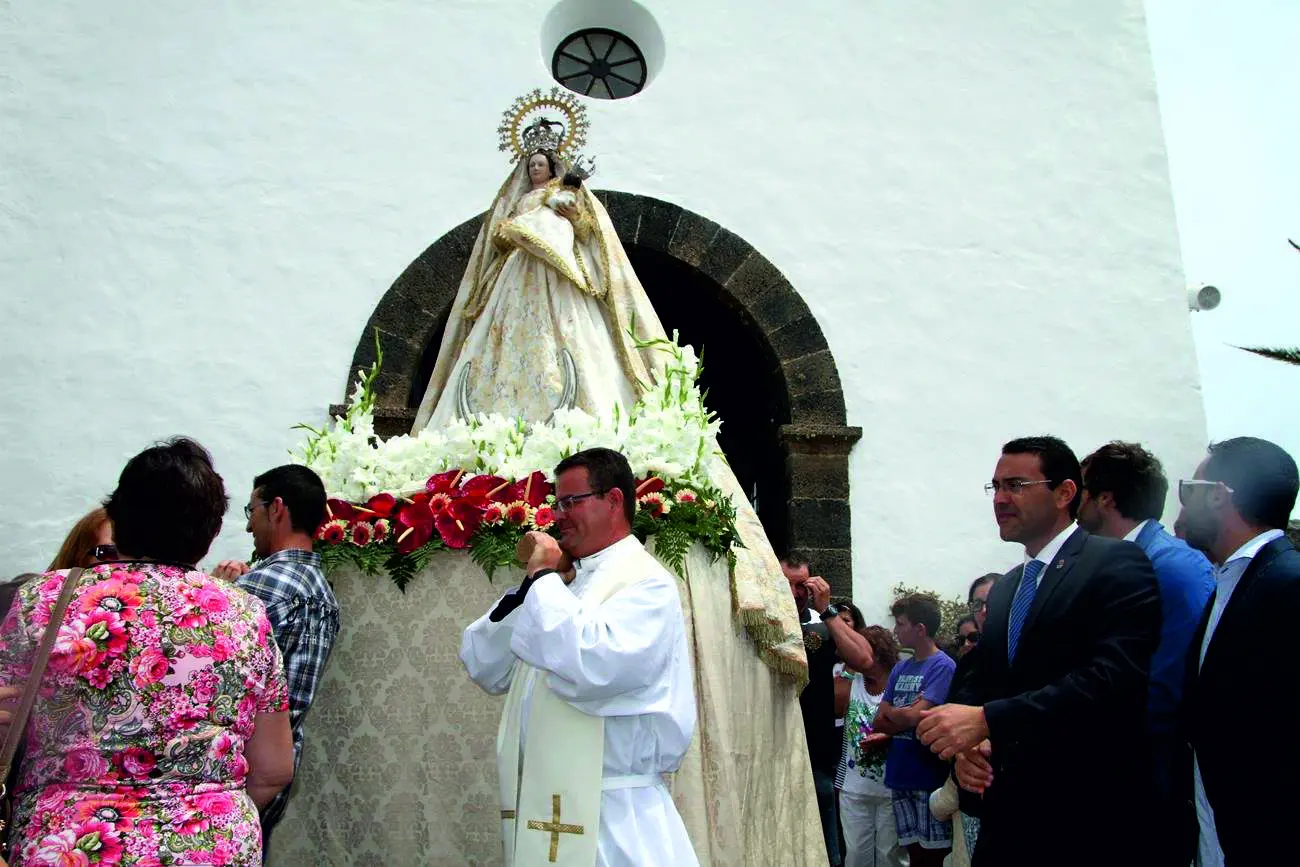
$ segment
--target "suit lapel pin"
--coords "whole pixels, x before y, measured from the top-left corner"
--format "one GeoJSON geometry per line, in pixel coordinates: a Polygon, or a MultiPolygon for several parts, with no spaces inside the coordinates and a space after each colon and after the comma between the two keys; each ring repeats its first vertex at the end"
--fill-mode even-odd
{"type": "Polygon", "coordinates": [[[1063,568],[1064,564],[1064,560],[1058,560],[1056,564],[1055,569],[1059,571],[1063,568]]]}

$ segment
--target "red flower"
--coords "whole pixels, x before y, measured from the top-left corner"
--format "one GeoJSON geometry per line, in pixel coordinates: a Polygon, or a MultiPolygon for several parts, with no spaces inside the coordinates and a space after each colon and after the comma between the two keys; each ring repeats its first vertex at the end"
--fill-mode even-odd
{"type": "Polygon", "coordinates": [[[478,475],[470,479],[463,484],[461,489],[465,495],[480,495],[484,498],[492,501],[504,503],[512,499],[510,482],[500,477],[491,475],[478,475]]]}
{"type": "Polygon", "coordinates": [[[428,501],[429,506],[435,516],[441,515],[453,502],[453,498],[450,493],[439,491],[431,494],[428,501]]]}
{"type": "Polygon", "coordinates": [[[148,777],[156,766],[156,759],[152,753],[142,748],[133,747],[113,755],[113,762],[122,773],[134,777],[141,778],[148,777]]]}
{"type": "Polygon", "coordinates": [[[458,482],[463,474],[462,470],[454,470],[433,475],[426,481],[426,491],[431,494],[440,493],[451,493],[455,491],[458,482]]]}
{"type": "Polygon", "coordinates": [[[509,504],[506,508],[505,513],[505,517],[507,521],[518,526],[522,526],[529,522],[532,510],[526,502],[516,501],[509,504]]]}
{"type": "Polygon", "coordinates": [[[366,506],[368,510],[381,517],[386,517],[391,515],[396,507],[397,503],[396,499],[391,493],[381,493],[369,499],[366,506]]]}
{"type": "Polygon", "coordinates": [[[385,541],[390,536],[390,521],[386,518],[381,518],[374,523],[373,528],[373,542],[378,543],[385,541]]]}
{"type": "Polygon", "coordinates": [[[639,498],[647,494],[653,494],[662,491],[665,486],[664,480],[655,476],[650,476],[638,483],[635,492],[637,497],[639,498]]]}
{"type": "Polygon", "coordinates": [[[363,547],[371,543],[374,537],[374,531],[372,525],[364,521],[354,524],[351,530],[350,539],[353,545],[363,547]]]}
{"type": "Polygon", "coordinates": [[[462,549],[468,546],[469,542],[482,520],[482,512],[471,503],[462,498],[453,503],[436,518],[436,526],[440,536],[448,547],[454,549],[462,549]]]}
{"type": "Polygon", "coordinates": [[[348,525],[346,520],[342,519],[336,519],[327,522],[321,526],[317,534],[317,538],[328,544],[333,545],[342,543],[346,537],[348,525]]]}
{"type": "Polygon", "coordinates": [[[493,525],[501,523],[505,518],[505,507],[501,504],[494,502],[487,506],[482,519],[484,524],[493,525]]]}
{"type": "Polygon", "coordinates": [[[135,616],[135,609],[142,605],[143,599],[138,584],[119,580],[115,578],[93,584],[79,602],[81,610],[87,612],[97,609],[117,613],[124,621],[132,621],[135,616]]]}
{"type": "Polygon", "coordinates": [[[79,801],[75,807],[74,816],[79,822],[92,821],[102,822],[112,826],[119,831],[126,831],[131,829],[133,822],[140,814],[138,802],[127,797],[106,797],[101,795],[79,801]]]}
{"type": "Polygon", "coordinates": [[[654,492],[641,495],[638,501],[641,508],[649,512],[653,517],[657,518],[661,517],[669,512],[671,508],[670,502],[660,492],[654,492]]]}
{"type": "Polygon", "coordinates": [[[510,495],[506,501],[522,501],[531,507],[535,507],[543,503],[553,492],[553,487],[540,471],[535,471],[530,476],[518,481],[509,489],[510,495]]]}
{"type": "Polygon", "coordinates": [[[351,521],[357,517],[357,510],[353,505],[342,500],[332,498],[327,500],[326,506],[327,512],[327,518],[330,522],[334,520],[351,521]]]}
{"type": "Polygon", "coordinates": [[[544,504],[538,506],[534,511],[532,518],[532,522],[536,529],[544,531],[553,525],[555,521],[555,515],[552,507],[544,504]]]}
{"type": "Polygon", "coordinates": [[[428,503],[412,503],[402,508],[397,518],[397,553],[408,554],[427,543],[434,533],[435,517],[428,503]]]}

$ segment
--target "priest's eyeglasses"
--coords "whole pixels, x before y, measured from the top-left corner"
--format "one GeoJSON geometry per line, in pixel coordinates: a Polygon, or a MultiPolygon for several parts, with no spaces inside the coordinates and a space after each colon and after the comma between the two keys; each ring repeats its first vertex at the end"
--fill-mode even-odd
{"type": "Polygon", "coordinates": [[[984,490],[989,496],[993,496],[1001,492],[1005,492],[1013,496],[1018,496],[1029,486],[1043,484],[1052,484],[1052,480],[1037,480],[1009,479],[1000,482],[995,480],[984,485],[984,490]]]}
{"type": "Polygon", "coordinates": [[[575,503],[587,498],[603,496],[604,491],[591,491],[583,493],[568,495],[557,498],[555,507],[555,511],[560,512],[566,512],[572,509],[575,503]]]}
{"type": "Polygon", "coordinates": [[[1191,491],[1196,488],[1206,488],[1221,487],[1230,494],[1234,494],[1234,489],[1220,481],[1212,480],[1185,479],[1179,481],[1178,493],[1180,505],[1187,505],[1191,497],[1191,491]]]}

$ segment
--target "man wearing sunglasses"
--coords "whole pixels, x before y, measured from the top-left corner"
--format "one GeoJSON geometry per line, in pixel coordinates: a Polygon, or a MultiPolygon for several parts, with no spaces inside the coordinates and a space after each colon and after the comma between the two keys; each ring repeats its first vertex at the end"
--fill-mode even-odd
{"type": "Polygon", "coordinates": [[[1189,674],[1182,717],[1194,753],[1195,805],[1199,828],[1198,865],[1207,866],[1284,863],[1293,848],[1271,819],[1277,806],[1289,803],[1300,775],[1300,755],[1289,732],[1300,715],[1300,699],[1295,685],[1294,632],[1300,613],[1300,556],[1285,534],[1300,486],[1295,460],[1277,445],[1261,439],[1242,437],[1214,443],[1191,479],[1180,482],[1179,492],[1187,541],[1218,564],[1215,594],[1193,637],[1188,658],[1189,674]]]}
{"type": "Polygon", "coordinates": [[[1146,708],[1148,667],[1160,635],[1160,596],[1151,563],[1136,545],[1090,535],[1075,524],[1082,478],[1077,458],[1063,441],[1046,435],[1007,442],[988,486],[1001,539],[1024,545],[1024,562],[993,585],[980,646],[970,656],[974,663],[950,703],[924,712],[917,733],[942,758],[956,758],[959,783],[983,795],[980,834],[972,859],[975,866],[1018,867],[1147,864],[1146,806],[1151,785],[1147,769],[1146,708]],[[1104,812],[1104,833],[1081,831],[1079,822],[1104,812]]]}

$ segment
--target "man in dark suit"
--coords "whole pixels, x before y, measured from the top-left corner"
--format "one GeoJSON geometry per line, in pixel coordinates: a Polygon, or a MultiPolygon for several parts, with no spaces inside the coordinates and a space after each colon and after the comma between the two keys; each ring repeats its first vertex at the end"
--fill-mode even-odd
{"type": "Polygon", "coordinates": [[[1192,479],[1180,482],[1179,493],[1187,541],[1218,564],[1216,591],[1190,646],[1183,718],[1195,756],[1195,804],[1199,827],[1198,864],[1204,867],[1283,863],[1296,856],[1286,826],[1287,809],[1300,776],[1300,756],[1289,734],[1300,714],[1300,695],[1295,687],[1294,631],[1300,615],[1300,556],[1284,533],[1300,487],[1295,461],[1275,443],[1244,436],[1214,444],[1192,479]],[[1242,714],[1247,704],[1258,709],[1254,714],[1242,714]]]}
{"type": "Polygon", "coordinates": [[[964,787],[983,794],[981,831],[974,855],[975,866],[1146,864],[1144,809],[1151,788],[1146,735],[1148,668],[1160,636],[1160,598],[1149,559],[1134,544],[1090,535],[1075,524],[1081,481],[1078,459],[1062,440],[1046,436],[1014,440],[1005,446],[989,486],[1001,538],[1025,545],[1025,562],[998,582],[990,594],[984,634],[972,669],[950,704],[926,712],[917,732],[941,758],[957,758],[957,777],[964,787]]]}

